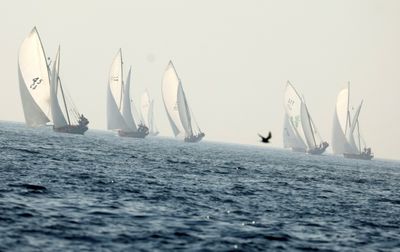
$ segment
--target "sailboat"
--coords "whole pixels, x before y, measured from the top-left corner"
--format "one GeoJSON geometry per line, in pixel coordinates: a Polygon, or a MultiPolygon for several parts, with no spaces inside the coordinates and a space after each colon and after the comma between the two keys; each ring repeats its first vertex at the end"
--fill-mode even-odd
{"type": "Polygon", "coordinates": [[[57,132],[77,134],[83,134],[88,128],[87,126],[89,122],[84,116],[79,114],[76,109],[74,111],[79,119],[77,125],[72,125],[68,112],[67,104],[65,100],[64,92],[59,75],[60,54],[58,49],[56,59],[53,65],[53,71],[50,71],[50,66],[47,62],[46,57],[42,43],[36,27],[34,27],[26,39],[22,43],[19,53],[18,67],[20,92],[21,96],[26,124],[32,127],[43,126],[52,120],[53,124],[53,130],[57,132]],[[63,99],[68,121],[66,121],[57,99],[58,88],[60,88],[63,99]]]}
{"type": "Polygon", "coordinates": [[[180,78],[179,78],[172,61],[170,61],[164,73],[162,84],[162,93],[164,104],[171,127],[176,138],[177,137],[184,137],[184,142],[199,142],[205,135],[200,129],[189,107],[183,87],[180,78]]]}
{"type": "Polygon", "coordinates": [[[158,131],[154,121],[154,100],[151,99],[147,90],[142,94],[141,101],[141,112],[143,120],[145,124],[149,129],[149,135],[151,136],[155,136],[159,134],[159,131],[158,131]]]}
{"type": "Polygon", "coordinates": [[[107,128],[110,130],[117,130],[119,136],[124,137],[143,138],[148,135],[149,132],[147,127],[143,124],[136,125],[134,117],[132,115],[131,105],[130,90],[131,68],[129,70],[126,83],[123,80],[123,71],[122,50],[120,49],[115,57],[111,66],[107,88],[107,128]]]}
{"type": "Polygon", "coordinates": [[[285,113],[283,137],[284,145],[285,148],[292,148],[293,151],[306,152],[310,154],[322,154],[329,145],[327,142],[322,140],[311,117],[305,101],[289,81],[288,80],[284,97],[285,101],[285,113]]]}
{"type": "Polygon", "coordinates": [[[79,114],[75,107],[71,110],[68,108],[64,91],[59,75],[60,59],[60,47],[58,49],[53,65],[50,88],[51,113],[53,122],[53,129],[55,132],[77,134],[84,134],[88,129],[87,124],[88,126],[89,122],[82,114],[79,114]],[[61,108],[58,101],[58,90],[60,90],[66,115],[66,119],[61,108]],[[77,120],[77,124],[72,124],[70,115],[69,111],[73,112],[77,120]]]}
{"type": "Polygon", "coordinates": [[[348,83],[348,86],[340,91],[338,95],[337,100],[333,122],[332,148],[334,154],[343,154],[347,158],[370,160],[373,158],[373,153],[371,152],[371,148],[367,148],[365,142],[363,144],[364,146],[362,150],[362,146],[361,141],[362,139],[359,128],[359,120],[358,120],[363,102],[361,102],[352,118],[349,108],[350,100],[350,83],[348,83]]]}

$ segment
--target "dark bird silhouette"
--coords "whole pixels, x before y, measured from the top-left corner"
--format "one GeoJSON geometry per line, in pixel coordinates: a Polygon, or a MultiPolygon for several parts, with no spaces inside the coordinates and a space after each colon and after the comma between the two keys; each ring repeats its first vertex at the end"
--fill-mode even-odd
{"type": "Polygon", "coordinates": [[[258,133],[258,135],[261,139],[261,142],[265,143],[269,143],[269,142],[272,137],[272,135],[270,131],[267,137],[265,137],[258,133]]]}

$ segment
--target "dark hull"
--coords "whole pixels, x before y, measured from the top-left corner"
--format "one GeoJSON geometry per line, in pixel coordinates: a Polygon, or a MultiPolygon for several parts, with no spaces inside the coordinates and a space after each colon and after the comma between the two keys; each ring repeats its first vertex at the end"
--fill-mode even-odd
{"type": "Polygon", "coordinates": [[[204,136],[193,136],[191,137],[185,137],[184,142],[193,143],[195,143],[201,141],[204,136]]]}
{"type": "Polygon", "coordinates": [[[325,152],[326,148],[316,148],[314,149],[308,150],[307,153],[314,155],[320,155],[325,152]]]}
{"type": "Polygon", "coordinates": [[[148,134],[149,133],[143,132],[138,132],[140,131],[134,132],[128,132],[119,130],[118,133],[119,136],[122,137],[140,138],[145,138],[148,134]]]}
{"type": "Polygon", "coordinates": [[[54,128],[53,126],[53,131],[60,133],[78,134],[83,135],[88,129],[88,127],[80,125],[69,125],[67,126],[58,128],[54,128]]]}
{"type": "Polygon", "coordinates": [[[346,158],[355,159],[367,160],[371,160],[374,156],[371,154],[364,153],[356,154],[351,154],[345,153],[342,155],[346,158]]]}

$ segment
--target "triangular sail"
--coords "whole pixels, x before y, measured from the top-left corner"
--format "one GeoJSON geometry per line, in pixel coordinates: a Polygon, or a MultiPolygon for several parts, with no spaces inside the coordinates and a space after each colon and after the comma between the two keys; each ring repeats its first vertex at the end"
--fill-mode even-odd
{"type": "Polygon", "coordinates": [[[107,129],[117,129],[130,130],[126,123],[120,111],[122,106],[123,84],[122,59],[122,53],[120,49],[114,59],[110,70],[108,83],[107,90],[107,129]]]}
{"type": "Polygon", "coordinates": [[[286,113],[284,119],[284,123],[283,138],[284,148],[291,148],[299,150],[303,150],[305,151],[307,147],[304,142],[299,139],[296,134],[293,128],[291,122],[290,124],[289,118],[287,114],[286,113]]]}
{"type": "Polygon", "coordinates": [[[64,116],[59,104],[57,97],[57,91],[59,83],[59,76],[60,54],[60,49],[59,47],[55,58],[53,64],[51,82],[50,94],[51,104],[51,112],[52,118],[54,125],[55,128],[59,128],[67,126],[68,124],[64,116]]]}
{"type": "Polygon", "coordinates": [[[134,119],[132,115],[131,109],[130,90],[131,68],[130,67],[127,78],[127,80],[125,84],[125,87],[123,91],[123,95],[122,114],[124,119],[127,125],[131,130],[136,131],[137,131],[137,127],[134,119]]]}
{"type": "Polygon", "coordinates": [[[145,91],[141,97],[141,104],[140,109],[144,124],[149,128],[149,133],[150,135],[154,135],[158,134],[158,131],[155,125],[154,118],[154,100],[151,99],[148,91],[146,89],[145,91]]]}
{"type": "Polygon", "coordinates": [[[138,122],[138,124],[145,124],[145,122],[142,115],[137,109],[135,105],[135,103],[133,99],[131,99],[131,108],[133,117],[135,118],[135,122],[138,122]]]}
{"type": "Polygon", "coordinates": [[[349,98],[349,88],[344,88],[346,89],[341,90],[338,95],[333,122],[332,143],[333,154],[353,153],[354,149],[349,143],[346,136],[349,126],[349,112],[348,108],[349,98]]]}
{"type": "MultiPolygon", "coordinates": [[[[359,152],[360,148],[359,144],[356,143],[355,136],[355,130],[358,125],[358,119],[361,109],[363,102],[361,102],[361,103],[357,109],[352,121],[353,122],[349,131],[349,136],[348,140],[352,148],[352,152],[350,153],[355,153],[359,152]]],[[[357,142],[359,142],[359,135],[357,135],[357,142]]]]}
{"type": "Polygon", "coordinates": [[[180,84],[180,81],[172,62],[170,61],[164,73],[162,84],[162,93],[164,104],[170,124],[172,129],[175,136],[177,136],[184,131],[181,123],[180,118],[178,106],[177,102],[178,102],[177,98],[178,94],[178,88],[180,84]]]}
{"type": "Polygon", "coordinates": [[[39,35],[35,26],[20,47],[18,61],[18,71],[20,92],[26,124],[30,126],[37,126],[44,125],[50,121],[48,117],[50,112],[50,81],[46,57],[39,35]]]}
{"type": "Polygon", "coordinates": [[[150,134],[155,135],[157,135],[159,133],[155,123],[154,116],[154,100],[151,100],[149,108],[148,120],[149,126],[149,130],[150,134]]]}
{"type": "Polygon", "coordinates": [[[314,133],[311,122],[311,118],[310,116],[306,105],[304,101],[302,104],[301,111],[301,120],[302,126],[304,133],[305,139],[309,149],[313,149],[317,147],[316,144],[314,133]]]}
{"type": "Polygon", "coordinates": [[[142,94],[141,99],[140,109],[143,119],[143,123],[148,127],[150,132],[151,132],[150,115],[150,103],[151,105],[150,97],[147,90],[142,94]]]}
{"type": "Polygon", "coordinates": [[[177,98],[178,109],[182,125],[184,128],[185,132],[185,136],[191,136],[193,135],[193,131],[191,122],[191,118],[189,108],[187,102],[187,101],[182,85],[180,84],[178,88],[178,94],[177,98]]]}
{"type": "Polygon", "coordinates": [[[304,113],[303,100],[294,88],[290,83],[291,82],[287,82],[286,90],[285,93],[284,97],[285,101],[285,110],[288,117],[288,118],[296,137],[298,138],[298,142],[302,142],[305,147],[306,145],[306,140],[305,142],[306,137],[304,133],[302,119],[302,113],[304,113]]]}

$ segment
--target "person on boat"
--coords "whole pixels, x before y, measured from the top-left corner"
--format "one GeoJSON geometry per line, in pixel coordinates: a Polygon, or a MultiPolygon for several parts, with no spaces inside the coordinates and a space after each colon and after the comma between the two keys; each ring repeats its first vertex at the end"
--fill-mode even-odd
{"type": "Polygon", "coordinates": [[[88,125],[89,124],[89,120],[85,117],[84,116],[82,113],[79,118],[79,122],[78,120],[79,125],[84,126],[88,125]]]}
{"type": "Polygon", "coordinates": [[[149,132],[149,130],[147,126],[146,126],[142,123],[140,123],[138,128],[138,132],[141,132],[147,135],[149,132]]]}

